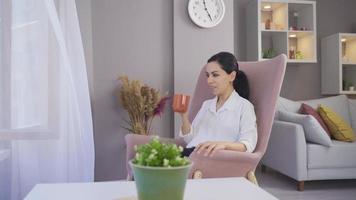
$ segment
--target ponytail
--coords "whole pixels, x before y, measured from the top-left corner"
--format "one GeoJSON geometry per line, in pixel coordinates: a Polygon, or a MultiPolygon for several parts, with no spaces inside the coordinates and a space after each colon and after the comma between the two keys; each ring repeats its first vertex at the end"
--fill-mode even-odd
{"type": "Polygon", "coordinates": [[[234,81],[233,82],[233,86],[236,92],[242,97],[248,100],[249,99],[249,95],[250,91],[249,90],[249,86],[248,79],[246,75],[243,71],[239,70],[238,70],[234,81]]]}

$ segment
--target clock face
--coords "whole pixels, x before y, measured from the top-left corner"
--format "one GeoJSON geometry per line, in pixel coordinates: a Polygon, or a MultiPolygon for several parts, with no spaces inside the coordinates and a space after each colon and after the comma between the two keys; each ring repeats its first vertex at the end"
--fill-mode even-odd
{"type": "Polygon", "coordinates": [[[213,27],[219,24],[223,18],[225,13],[225,6],[223,0],[189,0],[188,7],[188,12],[191,19],[195,24],[203,28],[208,28],[213,27]]]}

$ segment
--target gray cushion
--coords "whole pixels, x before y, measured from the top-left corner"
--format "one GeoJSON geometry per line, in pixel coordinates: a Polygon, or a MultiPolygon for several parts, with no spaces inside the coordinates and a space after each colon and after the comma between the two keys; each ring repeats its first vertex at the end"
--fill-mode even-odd
{"type": "Polygon", "coordinates": [[[330,146],[332,144],[331,140],[329,136],[319,123],[313,116],[309,115],[304,115],[291,112],[279,111],[279,120],[295,123],[302,125],[304,130],[306,141],[324,145],[326,146],[330,146]]]}
{"type": "Polygon", "coordinates": [[[281,97],[279,97],[277,101],[277,105],[276,110],[277,111],[275,115],[275,119],[280,119],[278,111],[282,111],[289,112],[297,113],[299,111],[301,104],[302,103],[294,101],[281,97]]]}
{"type": "Polygon", "coordinates": [[[356,131],[356,99],[349,99],[349,109],[351,120],[351,125],[354,131],[355,129],[356,131]]]}
{"type": "Polygon", "coordinates": [[[327,147],[320,145],[308,143],[307,148],[308,168],[354,168],[356,165],[356,159],[355,155],[356,149],[356,142],[351,143],[332,140],[332,143],[330,147],[327,147]]]}

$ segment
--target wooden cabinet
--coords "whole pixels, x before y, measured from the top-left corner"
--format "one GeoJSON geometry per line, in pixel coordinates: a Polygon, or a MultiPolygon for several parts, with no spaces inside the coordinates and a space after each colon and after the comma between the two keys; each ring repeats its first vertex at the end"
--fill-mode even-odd
{"type": "Polygon", "coordinates": [[[316,38],[316,9],[314,1],[301,1],[279,0],[252,0],[248,5],[246,10],[247,28],[247,59],[251,61],[258,61],[270,58],[283,53],[287,55],[289,63],[317,63],[316,38]]]}
{"type": "Polygon", "coordinates": [[[322,94],[326,95],[339,94],[356,94],[356,33],[338,33],[333,35],[326,37],[321,40],[321,73],[322,75],[321,80],[322,90],[322,94]]]}

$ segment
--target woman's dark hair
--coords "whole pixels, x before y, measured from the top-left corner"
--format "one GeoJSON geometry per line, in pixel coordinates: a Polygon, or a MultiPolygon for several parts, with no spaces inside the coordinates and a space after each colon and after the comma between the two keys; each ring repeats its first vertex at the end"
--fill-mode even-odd
{"type": "Polygon", "coordinates": [[[236,76],[234,81],[233,82],[233,86],[236,92],[242,97],[246,99],[249,99],[249,85],[248,80],[246,75],[243,71],[239,70],[239,68],[237,60],[234,55],[228,52],[221,52],[212,56],[207,62],[215,62],[219,63],[221,67],[226,73],[230,74],[234,71],[236,71],[236,76]]]}

